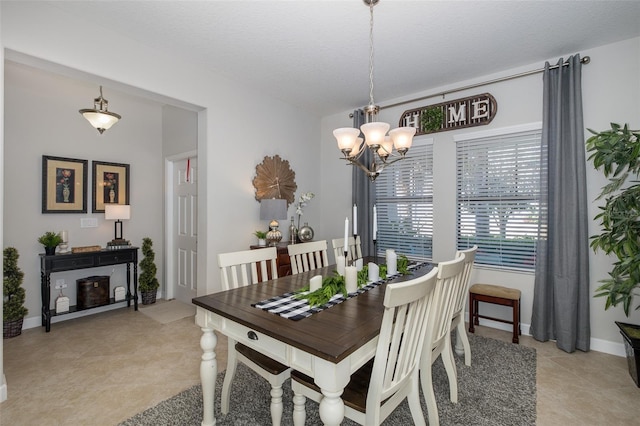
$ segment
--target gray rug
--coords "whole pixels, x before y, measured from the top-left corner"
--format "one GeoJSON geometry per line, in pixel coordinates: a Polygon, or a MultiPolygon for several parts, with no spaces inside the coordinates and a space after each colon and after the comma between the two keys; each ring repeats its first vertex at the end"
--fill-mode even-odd
{"type": "MultiPolygon", "coordinates": [[[[440,358],[433,366],[434,385],[441,425],[534,425],[536,418],[536,353],[534,349],[469,334],[472,356],[472,367],[465,366],[463,358],[456,356],[459,388],[458,404],[450,403],[448,380],[440,358]]],[[[220,393],[224,372],[217,375],[215,410],[217,425],[270,425],[269,398],[269,384],[240,363],[232,388],[230,413],[223,417],[220,412],[220,393]]],[[[202,395],[200,385],[196,385],[124,422],[119,426],[158,426],[162,425],[181,426],[200,425],[202,420],[202,395]]],[[[406,399],[385,421],[382,425],[411,425],[412,420],[406,399]]],[[[292,394],[289,382],[284,385],[284,404],[283,425],[292,425],[292,394]]],[[[306,400],[307,425],[321,425],[315,401],[306,400]]],[[[342,425],[355,425],[346,418],[342,425]]],[[[426,407],[421,396],[426,420],[426,407]]]]}

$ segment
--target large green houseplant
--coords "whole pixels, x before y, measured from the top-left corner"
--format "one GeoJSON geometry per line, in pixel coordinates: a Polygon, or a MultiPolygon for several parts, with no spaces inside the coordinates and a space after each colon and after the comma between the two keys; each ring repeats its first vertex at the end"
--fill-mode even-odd
{"type": "Polygon", "coordinates": [[[3,338],[10,338],[21,334],[24,317],[27,315],[28,311],[24,305],[25,299],[25,289],[21,287],[23,280],[24,274],[18,266],[18,261],[19,255],[17,249],[10,247],[4,248],[3,265],[3,338]]]}
{"type": "Polygon", "coordinates": [[[600,234],[591,236],[591,246],[595,252],[599,249],[608,254],[613,254],[617,259],[607,279],[601,281],[602,285],[596,291],[596,297],[606,297],[605,309],[622,304],[625,313],[628,317],[635,290],[640,284],[640,183],[638,179],[640,172],[640,131],[630,130],[626,124],[622,128],[619,124],[611,123],[611,129],[599,132],[588,129],[593,135],[587,141],[587,151],[591,153],[589,157],[597,171],[602,169],[605,177],[609,178],[609,183],[603,187],[598,199],[605,199],[605,205],[599,207],[600,211],[595,217],[601,227],[600,234]]]}
{"type": "MultiPolygon", "coordinates": [[[[590,131],[594,135],[587,140],[587,151],[591,153],[589,159],[593,161],[594,167],[598,170],[602,169],[605,177],[609,178],[609,183],[603,187],[598,199],[605,198],[605,205],[599,207],[600,211],[595,217],[601,227],[600,234],[591,236],[591,246],[595,252],[599,249],[608,254],[613,254],[617,258],[607,279],[601,281],[601,286],[597,288],[595,297],[606,297],[605,309],[622,304],[625,314],[628,318],[635,291],[640,284],[640,183],[638,179],[640,172],[640,131],[630,130],[626,124],[622,128],[619,124],[611,123],[611,129],[601,132],[590,131]]],[[[629,372],[638,387],[640,387],[640,326],[616,321],[624,340],[627,356],[629,372]]]]}
{"type": "Polygon", "coordinates": [[[152,240],[147,237],[143,238],[142,253],[144,257],[140,263],[141,273],[139,279],[139,287],[142,297],[142,303],[146,305],[155,303],[157,290],[159,287],[159,283],[156,277],[157,269],[154,261],[155,255],[152,246],[152,240]]]}

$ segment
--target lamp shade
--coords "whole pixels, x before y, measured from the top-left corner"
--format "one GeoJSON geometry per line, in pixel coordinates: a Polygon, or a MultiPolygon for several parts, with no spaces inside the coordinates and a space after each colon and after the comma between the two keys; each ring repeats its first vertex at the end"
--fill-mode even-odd
{"type": "Polygon", "coordinates": [[[284,199],[274,199],[265,199],[261,200],[260,211],[260,220],[279,220],[287,218],[287,201],[284,199]]]}
{"type": "Polygon", "coordinates": [[[105,204],[105,220],[130,220],[130,205],[114,204],[105,204]]]}

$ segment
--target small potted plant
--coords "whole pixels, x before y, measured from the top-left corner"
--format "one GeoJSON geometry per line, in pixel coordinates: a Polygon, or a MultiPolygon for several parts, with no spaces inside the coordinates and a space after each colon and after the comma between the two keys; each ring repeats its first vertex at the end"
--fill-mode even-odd
{"type": "Polygon", "coordinates": [[[139,289],[142,296],[142,304],[146,305],[155,303],[157,290],[159,287],[159,283],[156,277],[157,269],[154,260],[155,254],[152,248],[152,239],[145,237],[142,244],[142,253],[144,257],[140,263],[141,273],[139,277],[139,289]]]}
{"type": "Polygon", "coordinates": [[[254,234],[258,239],[258,245],[261,246],[266,246],[266,240],[267,232],[258,230],[254,232],[254,234]]]}
{"type": "Polygon", "coordinates": [[[37,241],[45,247],[45,251],[46,255],[54,255],[57,247],[59,245],[63,242],[63,240],[60,234],[51,231],[47,231],[43,235],[39,237],[37,241]]]}
{"type": "Polygon", "coordinates": [[[24,275],[18,266],[18,261],[19,255],[17,250],[11,246],[4,249],[3,270],[3,292],[4,296],[3,309],[3,336],[5,339],[17,336],[21,334],[24,316],[25,317],[29,311],[24,307],[25,297],[25,289],[21,287],[24,275]]]}

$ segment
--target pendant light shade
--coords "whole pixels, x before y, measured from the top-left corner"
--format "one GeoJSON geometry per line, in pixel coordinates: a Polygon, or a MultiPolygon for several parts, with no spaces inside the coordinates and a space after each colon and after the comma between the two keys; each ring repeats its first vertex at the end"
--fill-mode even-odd
{"type": "Polygon", "coordinates": [[[101,135],[106,130],[110,128],[121,119],[121,115],[108,111],[108,101],[102,97],[102,86],[100,86],[100,96],[94,99],[94,109],[81,109],[79,111],[101,135]]]}

